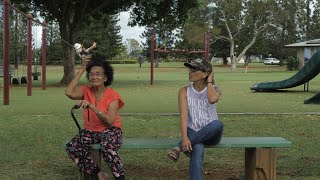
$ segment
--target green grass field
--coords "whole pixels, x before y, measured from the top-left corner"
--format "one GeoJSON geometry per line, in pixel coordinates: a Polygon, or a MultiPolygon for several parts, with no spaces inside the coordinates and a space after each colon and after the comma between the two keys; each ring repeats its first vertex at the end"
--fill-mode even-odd
{"type": "MultiPolygon", "coordinates": [[[[244,67],[238,66],[237,72],[231,72],[229,67],[215,66],[215,77],[217,85],[222,89],[222,96],[218,104],[219,118],[224,122],[224,136],[281,136],[293,142],[293,147],[279,149],[277,169],[278,179],[320,179],[320,156],[319,147],[320,128],[318,110],[320,105],[306,105],[302,102],[320,91],[320,81],[318,76],[310,82],[310,92],[303,92],[303,85],[284,92],[275,92],[263,93],[251,92],[250,87],[256,82],[281,80],[291,77],[295,72],[286,72],[285,67],[275,66],[266,66],[262,64],[251,64],[246,72],[244,67]]],[[[27,85],[11,86],[10,91],[10,106],[0,105],[0,180],[30,179],[50,179],[55,180],[66,179],[76,179],[77,169],[63,150],[63,143],[77,133],[77,129],[70,115],[70,108],[78,102],[70,100],[64,95],[64,88],[56,85],[62,77],[63,68],[56,66],[49,66],[47,70],[47,90],[41,90],[41,81],[33,81],[33,86],[32,96],[27,96],[27,85]]],[[[154,84],[150,86],[150,64],[144,64],[142,68],[138,68],[138,64],[130,65],[114,65],[115,73],[115,80],[112,87],[119,91],[125,103],[125,107],[121,111],[125,137],[180,137],[177,101],[177,94],[179,89],[188,83],[187,69],[183,68],[183,63],[161,63],[159,68],[155,68],[154,77],[154,84]]],[[[188,169],[188,159],[182,156],[178,163],[173,163],[166,158],[167,150],[120,150],[125,164],[128,179],[187,179],[188,169]]],[[[218,179],[239,178],[244,175],[244,149],[213,149],[206,151],[204,169],[210,174],[205,176],[205,179],[218,179]]],[[[3,99],[3,89],[0,87],[0,98],[3,99]]],[[[79,110],[76,115],[81,121],[81,111],[79,110]]],[[[81,83],[87,83],[84,78],[81,83]]]]}

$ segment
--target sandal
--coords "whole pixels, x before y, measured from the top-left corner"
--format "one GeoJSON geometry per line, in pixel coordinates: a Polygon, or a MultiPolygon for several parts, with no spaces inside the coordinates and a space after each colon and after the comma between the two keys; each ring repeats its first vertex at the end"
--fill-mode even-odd
{"type": "Polygon", "coordinates": [[[168,154],[168,157],[175,162],[177,162],[179,158],[180,152],[180,148],[176,147],[172,149],[171,149],[168,154]]]}

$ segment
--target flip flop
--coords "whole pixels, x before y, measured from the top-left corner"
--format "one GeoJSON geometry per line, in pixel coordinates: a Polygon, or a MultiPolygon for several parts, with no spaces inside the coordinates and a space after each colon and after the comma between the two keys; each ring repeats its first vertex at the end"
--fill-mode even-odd
{"type": "Polygon", "coordinates": [[[177,162],[179,158],[180,152],[178,148],[176,147],[172,149],[168,152],[168,156],[172,161],[177,162]]]}

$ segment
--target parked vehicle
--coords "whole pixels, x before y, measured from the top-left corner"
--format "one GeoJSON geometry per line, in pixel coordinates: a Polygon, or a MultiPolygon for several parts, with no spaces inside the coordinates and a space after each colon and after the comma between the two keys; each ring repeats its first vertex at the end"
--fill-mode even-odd
{"type": "Polygon", "coordinates": [[[278,65],[280,64],[280,60],[279,60],[275,58],[267,58],[264,60],[264,64],[267,65],[275,65],[273,64],[278,65]]]}

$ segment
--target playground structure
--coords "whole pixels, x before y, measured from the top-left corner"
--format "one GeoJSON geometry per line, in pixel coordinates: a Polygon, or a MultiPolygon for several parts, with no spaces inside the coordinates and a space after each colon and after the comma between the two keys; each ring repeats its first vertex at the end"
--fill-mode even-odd
{"type": "MultiPolygon", "coordinates": [[[[281,89],[283,89],[292,88],[303,84],[305,85],[307,83],[315,77],[320,73],[320,53],[318,50],[305,64],[296,74],[289,78],[281,81],[267,82],[262,82],[254,84],[250,89],[256,91],[260,92],[261,91],[277,91],[281,89]]],[[[320,93],[319,93],[310,99],[305,101],[305,104],[314,103],[320,103],[320,93]]],[[[305,86],[304,86],[304,90],[305,90],[305,86]]]]}
{"type": "Polygon", "coordinates": [[[154,57],[155,53],[184,53],[199,54],[203,54],[203,56],[204,60],[208,61],[209,60],[210,44],[210,32],[205,32],[204,35],[203,50],[186,50],[170,49],[166,49],[166,47],[162,46],[161,45],[159,49],[157,44],[156,48],[155,47],[155,36],[154,31],[152,31],[151,42],[151,69],[150,67],[151,72],[150,85],[153,85],[154,77],[154,57]]]}
{"type": "Polygon", "coordinates": [[[10,36],[9,38],[10,32],[10,25],[9,20],[10,16],[9,12],[11,8],[12,9],[21,14],[27,18],[27,96],[32,96],[32,77],[35,75],[39,75],[39,73],[35,74],[32,73],[32,23],[33,21],[37,23],[41,24],[42,28],[42,90],[46,90],[46,30],[46,23],[44,20],[42,23],[37,20],[33,18],[31,14],[26,14],[10,4],[10,0],[3,0],[3,35],[4,39],[3,40],[3,60],[4,58],[3,65],[3,105],[9,105],[9,99],[10,75],[10,36]]]}

